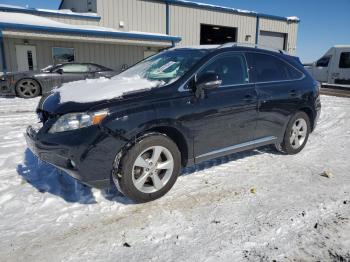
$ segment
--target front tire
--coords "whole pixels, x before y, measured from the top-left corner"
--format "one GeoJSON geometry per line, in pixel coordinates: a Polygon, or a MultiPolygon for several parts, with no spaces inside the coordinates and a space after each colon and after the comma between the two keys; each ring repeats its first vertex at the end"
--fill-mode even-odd
{"type": "Polygon", "coordinates": [[[279,150],[288,154],[296,154],[300,152],[305,146],[308,140],[309,134],[311,129],[310,120],[306,113],[300,111],[295,114],[290,120],[287,126],[283,141],[279,148],[276,149],[279,150]]]}
{"type": "Polygon", "coordinates": [[[160,134],[155,134],[146,136],[129,149],[122,159],[121,159],[119,171],[116,179],[117,185],[123,194],[135,202],[140,203],[151,201],[159,198],[166,194],[172,187],[176,181],[181,167],[181,155],[177,146],[171,139],[164,135],[160,134]]]}
{"type": "Polygon", "coordinates": [[[33,98],[39,96],[41,92],[41,88],[39,84],[36,80],[29,78],[27,79],[21,79],[16,85],[16,93],[19,97],[24,98],[33,98]]]}

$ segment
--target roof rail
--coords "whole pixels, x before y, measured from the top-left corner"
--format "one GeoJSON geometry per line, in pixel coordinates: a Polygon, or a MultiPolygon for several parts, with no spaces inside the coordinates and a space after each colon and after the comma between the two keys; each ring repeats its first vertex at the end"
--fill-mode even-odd
{"type": "Polygon", "coordinates": [[[224,48],[237,47],[247,47],[258,48],[267,50],[282,53],[280,54],[284,54],[287,53],[283,50],[279,49],[275,49],[271,47],[262,45],[249,43],[233,42],[230,42],[223,44],[218,47],[218,49],[224,48]]]}

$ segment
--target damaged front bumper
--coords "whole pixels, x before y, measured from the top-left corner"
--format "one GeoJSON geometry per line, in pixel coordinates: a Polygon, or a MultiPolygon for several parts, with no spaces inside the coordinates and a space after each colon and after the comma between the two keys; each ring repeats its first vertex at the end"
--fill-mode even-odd
{"type": "Polygon", "coordinates": [[[43,130],[37,130],[30,125],[26,131],[25,136],[28,148],[40,159],[58,168],[87,186],[98,188],[105,188],[111,186],[111,176],[113,168],[113,164],[116,154],[124,144],[114,137],[102,132],[99,127],[95,126],[69,132],[63,132],[60,134],[51,134],[43,132],[43,130]]]}

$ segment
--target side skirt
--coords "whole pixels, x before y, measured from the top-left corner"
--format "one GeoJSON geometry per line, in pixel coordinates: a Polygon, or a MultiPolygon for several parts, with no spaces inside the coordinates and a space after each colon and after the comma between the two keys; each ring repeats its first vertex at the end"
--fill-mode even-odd
{"type": "Polygon", "coordinates": [[[239,152],[247,150],[255,149],[255,148],[270,144],[274,144],[277,140],[277,137],[273,136],[267,136],[269,137],[265,137],[257,139],[247,142],[231,146],[213,151],[200,155],[195,158],[195,164],[212,159],[239,152]]]}

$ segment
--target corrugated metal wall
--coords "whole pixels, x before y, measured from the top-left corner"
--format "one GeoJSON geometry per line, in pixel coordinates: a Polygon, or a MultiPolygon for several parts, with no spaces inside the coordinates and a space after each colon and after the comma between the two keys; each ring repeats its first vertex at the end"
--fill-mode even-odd
{"type": "MultiPolygon", "coordinates": [[[[60,18],[56,17],[53,19],[72,24],[79,24],[83,23],[90,24],[98,24],[101,26],[111,27],[123,31],[139,31],[166,34],[166,4],[161,2],[146,0],[97,0],[97,12],[101,17],[101,21],[88,20],[84,21],[80,19],[60,18]],[[124,27],[119,26],[120,21],[124,22],[124,27]]],[[[172,4],[170,7],[170,35],[182,36],[182,40],[179,45],[199,45],[200,41],[200,24],[209,24],[223,26],[235,27],[238,29],[237,36],[237,41],[244,43],[255,43],[256,31],[256,17],[243,14],[234,14],[229,12],[210,10],[207,8],[197,8],[172,4]],[[250,35],[250,39],[246,40],[246,35],[250,35]]],[[[286,46],[288,52],[295,54],[297,38],[298,23],[265,18],[260,18],[260,30],[264,31],[284,33],[287,34],[287,42],[286,46]]],[[[72,3],[78,2],[82,4],[86,4],[85,0],[65,0],[65,7],[69,7],[68,3],[72,3]]]]}
{"type": "Polygon", "coordinates": [[[235,27],[238,29],[237,34],[237,42],[245,42],[245,36],[250,35],[251,37],[247,43],[255,43],[256,18],[251,16],[214,11],[204,9],[194,8],[172,5],[170,8],[170,35],[178,35],[183,38],[179,45],[200,45],[200,24],[208,24],[224,26],[235,27]]]}
{"type": "Polygon", "coordinates": [[[298,23],[292,22],[273,20],[264,18],[260,18],[260,30],[265,31],[283,33],[287,34],[287,44],[286,48],[288,53],[295,54],[296,50],[297,37],[298,23]]]}
{"type": "Polygon", "coordinates": [[[111,27],[123,31],[137,31],[166,34],[166,11],[165,4],[151,1],[135,0],[99,0],[97,3],[97,9],[98,13],[101,17],[100,25],[102,26],[111,27]],[[120,27],[119,24],[122,20],[124,23],[124,27],[120,27]]]}
{"type": "MultiPolygon", "coordinates": [[[[100,64],[112,68],[119,71],[124,64],[129,66],[143,59],[146,48],[141,46],[126,45],[106,44],[93,43],[73,42],[53,41],[33,40],[29,40],[28,45],[35,45],[36,47],[38,68],[42,68],[53,63],[52,54],[52,47],[67,47],[75,49],[75,56],[76,62],[88,62],[100,64]]],[[[17,70],[16,52],[15,48],[17,44],[23,45],[23,40],[12,38],[4,38],[6,58],[8,70],[13,71],[17,70]]]]}

